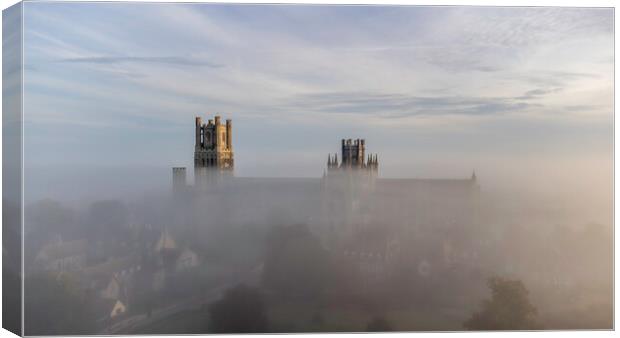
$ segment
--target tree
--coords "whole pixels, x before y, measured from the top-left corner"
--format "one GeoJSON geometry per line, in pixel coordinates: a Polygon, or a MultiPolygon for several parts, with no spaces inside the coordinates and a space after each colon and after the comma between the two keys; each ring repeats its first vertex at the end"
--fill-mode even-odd
{"type": "Polygon", "coordinates": [[[29,205],[25,208],[24,223],[25,246],[24,249],[24,261],[26,265],[32,264],[39,251],[52,240],[61,239],[65,242],[79,238],[83,235],[80,230],[75,220],[75,215],[73,210],[67,208],[58,202],[50,199],[45,199],[29,205]]]}
{"type": "Polygon", "coordinates": [[[366,328],[366,332],[383,332],[392,331],[392,328],[389,322],[383,317],[374,317],[368,324],[366,328]]]}
{"type": "Polygon", "coordinates": [[[91,242],[90,247],[89,259],[99,260],[118,252],[121,247],[121,241],[126,241],[131,237],[127,225],[129,217],[129,210],[123,202],[116,200],[105,200],[92,203],[86,216],[86,225],[87,239],[91,242]]]}
{"type": "Polygon", "coordinates": [[[34,203],[26,208],[26,211],[28,223],[26,224],[28,232],[40,232],[48,237],[59,234],[66,238],[70,238],[75,235],[77,228],[75,224],[75,216],[72,210],[63,206],[60,202],[50,199],[46,199],[34,203]]]}
{"type": "Polygon", "coordinates": [[[70,278],[61,276],[55,277],[45,273],[33,275],[25,277],[24,298],[25,302],[24,307],[25,335],[77,335],[92,334],[96,331],[92,300],[86,293],[81,292],[75,282],[70,278]]]}
{"type": "Polygon", "coordinates": [[[540,329],[540,325],[537,320],[537,310],[530,302],[528,298],[528,291],[520,280],[514,280],[498,277],[493,277],[488,280],[488,285],[492,292],[492,298],[489,300],[484,300],[479,311],[473,314],[471,318],[464,322],[464,327],[469,330],[529,330],[540,329]]]}
{"type": "Polygon", "coordinates": [[[262,298],[257,289],[243,285],[239,285],[226,291],[223,298],[211,304],[209,307],[211,331],[217,333],[263,333],[267,331],[268,323],[262,298]]]}
{"type": "Polygon", "coordinates": [[[292,226],[275,226],[267,238],[266,251],[263,274],[263,282],[266,287],[283,295],[293,295],[316,299],[325,287],[327,272],[329,268],[328,257],[319,240],[309,230],[306,225],[296,225],[292,226]]]}
{"type": "Polygon", "coordinates": [[[99,227],[98,232],[106,233],[112,231],[118,231],[124,228],[127,224],[129,213],[128,209],[123,202],[116,200],[104,200],[92,203],[89,210],[88,221],[91,226],[99,227]]]}

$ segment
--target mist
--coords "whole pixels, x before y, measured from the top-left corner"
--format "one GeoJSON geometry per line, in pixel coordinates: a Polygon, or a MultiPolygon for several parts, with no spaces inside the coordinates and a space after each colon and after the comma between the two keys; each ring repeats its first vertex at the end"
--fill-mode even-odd
{"type": "MultiPolygon", "coordinates": [[[[28,2],[24,5],[21,53],[11,69],[22,69],[22,92],[7,91],[4,102],[23,103],[20,116],[4,134],[24,156],[4,166],[16,175],[23,169],[23,207],[17,193],[3,199],[5,224],[18,224],[24,207],[25,335],[239,333],[590,329],[613,329],[613,220],[614,8],[548,7],[266,5],[179,3],[72,3],[28,2]],[[234,129],[215,123],[201,124],[197,116],[219,114],[234,122],[234,129]],[[345,137],[360,138],[345,153],[345,137]]],[[[12,283],[18,283],[19,257],[4,255],[11,265],[12,283]]],[[[8,229],[4,247],[18,244],[19,229],[8,229]]],[[[19,191],[19,179],[4,184],[19,191]]]]}
{"type": "Polygon", "coordinates": [[[463,169],[460,175],[448,176],[457,169],[438,171],[445,163],[421,165],[416,177],[359,176],[275,177],[223,176],[202,188],[196,187],[191,170],[184,188],[173,192],[171,169],[159,168],[86,170],[78,168],[33,175],[27,169],[25,218],[26,334],[96,334],[245,332],[245,324],[219,325],[213,314],[216,303],[236,293],[240,284],[254,294],[240,297],[241,304],[249,297],[260,298],[260,315],[268,325],[258,326],[260,332],[367,331],[373,322],[386,330],[464,330],[464,323],[491,294],[486,281],[497,276],[521,281],[527,290],[542,329],[600,329],[612,327],[612,225],[611,159],[574,162],[521,162],[518,167],[477,166],[474,181],[470,170],[463,169]],[[52,322],[41,321],[50,308],[61,306],[52,322]],[[63,321],[79,312],[84,318],[79,326],[63,321]],[[412,178],[416,183],[410,186],[394,183],[412,178]],[[124,311],[111,316],[119,300],[124,311]],[[467,187],[449,188],[450,180],[467,187]]]}

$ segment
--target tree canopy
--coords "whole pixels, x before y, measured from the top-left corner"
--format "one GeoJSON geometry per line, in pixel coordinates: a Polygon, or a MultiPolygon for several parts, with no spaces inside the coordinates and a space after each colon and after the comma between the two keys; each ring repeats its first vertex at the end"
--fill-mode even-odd
{"type": "Polygon", "coordinates": [[[513,280],[500,277],[493,277],[488,280],[488,285],[492,292],[491,299],[484,300],[479,311],[474,313],[463,325],[467,330],[531,330],[540,329],[541,327],[537,319],[537,310],[530,302],[528,296],[528,291],[520,280],[513,280]]]}
{"type": "Polygon", "coordinates": [[[95,317],[91,310],[92,306],[91,299],[79,291],[74,281],[66,277],[55,277],[45,273],[25,277],[25,302],[24,307],[25,335],[75,335],[92,333],[95,327],[95,317]]]}
{"type": "Polygon", "coordinates": [[[267,247],[264,264],[263,279],[264,286],[283,295],[294,295],[314,298],[319,296],[325,286],[327,273],[329,268],[328,257],[319,240],[309,230],[306,225],[296,225],[292,226],[275,226],[267,238],[267,247]]]}
{"type": "Polygon", "coordinates": [[[268,323],[262,298],[257,289],[243,285],[239,285],[226,291],[223,297],[209,306],[210,320],[210,331],[216,333],[262,333],[267,331],[268,327],[268,323]]]}
{"type": "Polygon", "coordinates": [[[392,331],[392,327],[389,322],[383,317],[375,317],[367,324],[366,331],[367,332],[383,332],[392,331]]]}

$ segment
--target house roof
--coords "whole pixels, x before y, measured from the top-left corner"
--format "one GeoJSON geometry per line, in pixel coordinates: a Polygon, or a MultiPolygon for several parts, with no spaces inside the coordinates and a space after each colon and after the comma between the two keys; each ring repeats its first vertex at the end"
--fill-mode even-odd
{"type": "Polygon", "coordinates": [[[177,248],[176,242],[174,240],[170,235],[167,230],[168,229],[164,229],[156,245],[155,249],[158,253],[159,252],[163,250],[172,250],[177,248]]]}
{"type": "Polygon", "coordinates": [[[79,239],[81,240],[76,240],[64,242],[49,244],[42,248],[36,256],[35,260],[40,261],[54,260],[79,255],[85,253],[87,247],[87,243],[85,239],[79,239]]]}
{"type": "Polygon", "coordinates": [[[105,279],[106,283],[115,274],[135,267],[140,264],[140,258],[136,255],[129,255],[131,256],[119,257],[115,257],[111,258],[105,262],[94,266],[89,267],[84,269],[84,275],[89,277],[91,279],[105,279]]]}

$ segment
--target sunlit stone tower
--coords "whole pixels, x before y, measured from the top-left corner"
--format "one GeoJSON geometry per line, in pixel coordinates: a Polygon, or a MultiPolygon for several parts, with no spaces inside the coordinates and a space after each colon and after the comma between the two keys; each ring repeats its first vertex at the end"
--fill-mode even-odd
{"type": "Polygon", "coordinates": [[[209,119],[207,124],[202,123],[201,117],[196,117],[195,122],[195,141],[194,164],[196,185],[200,187],[205,185],[210,178],[215,177],[219,177],[223,174],[232,174],[234,167],[234,161],[232,145],[232,121],[228,118],[224,125],[220,121],[220,116],[215,115],[214,119],[209,119]]]}

